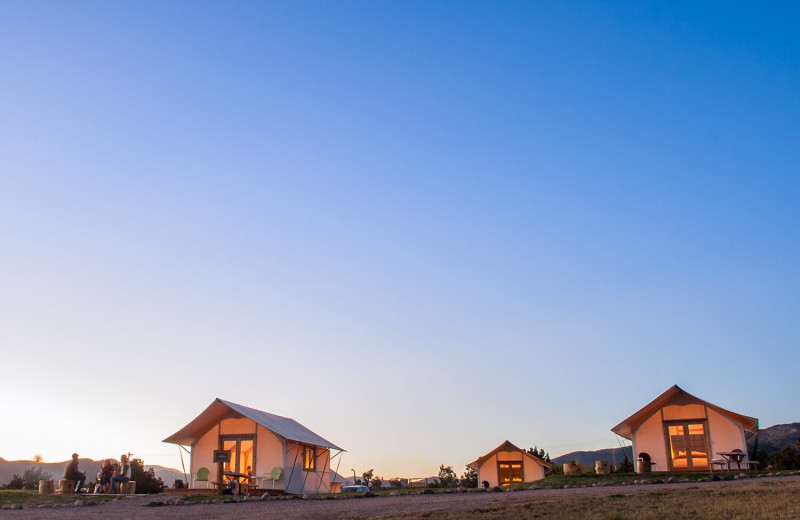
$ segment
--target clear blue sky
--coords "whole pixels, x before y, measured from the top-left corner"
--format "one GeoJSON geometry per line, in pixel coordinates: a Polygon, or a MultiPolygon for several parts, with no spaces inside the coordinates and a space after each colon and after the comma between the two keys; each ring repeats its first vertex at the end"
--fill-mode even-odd
{"type": "Polygon", "coordinates": [[[100,459],[131,450],[150,463],[179,465],[176,448],[160,443],[218,397],[294,418],[346,449],[342,471],[374,469],[381,476],[424,476],[449,463],[457,470],[506,439],[525,447],[536,444],[553,454],[617,445],[610,428],[673,384],[723,407],[760,418],[762,426],[800,420],[800,159],[800,11],[792,2],[282,2],[52,2],[19,0],[0,5],[0,343],[2,351],[0,458],[66,460],[73,451],[100,459]]]}

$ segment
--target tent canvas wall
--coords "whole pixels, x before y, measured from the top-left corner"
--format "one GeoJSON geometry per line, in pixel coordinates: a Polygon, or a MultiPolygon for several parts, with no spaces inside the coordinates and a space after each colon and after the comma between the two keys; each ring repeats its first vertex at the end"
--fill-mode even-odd
{"type": "Polygon", "coordinates": [[[477,472],[479,485],[485,481],[490,487],[501,486],[521,482],[529,482],[543,479],[547,470],[553,466],[507,441],[485,455],[467,465],[477,472]]]}
{"type": "Polygon", "coordinates": [[[294,420],[222,400],[217,398],[212,404],[186,426],[163,441],[188,447],[191,455],[190,469],[191,487],[196,487],[195,477],[200,468],[208,468],[211,483],[219,480],[219,464],[214,461],[214,450],[226,450],[231,452],[231,459],[222,469],[263,477],[270,474],[275,467],[280,468],[278,479],[265,478],[261,480],[260,488],[276,489],[291,493],[326,493],[331,491],[331,459],[339,455],[343,450],[294,420]]]}
{"type": "Polygon", "coordinates": [[[657,464],[656,469],[663,471],[708,471],[710,460],[718,458],[717,453],[738,450],[746,452],[745,432],[758,433],[758,419],[732,412],[693,396],[675,385],[612,429],[614,433],[632,441],[634,458],[638,459],[644,452],[657,464]]]}

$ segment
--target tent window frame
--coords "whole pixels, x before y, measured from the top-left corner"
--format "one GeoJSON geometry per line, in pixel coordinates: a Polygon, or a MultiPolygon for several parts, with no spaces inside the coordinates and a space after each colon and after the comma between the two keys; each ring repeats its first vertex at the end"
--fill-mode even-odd
{"type": "Polygon", "coordinates": [[[316,446],[302,445],[303,467],[303,471],[316,472],[316,446]]]}

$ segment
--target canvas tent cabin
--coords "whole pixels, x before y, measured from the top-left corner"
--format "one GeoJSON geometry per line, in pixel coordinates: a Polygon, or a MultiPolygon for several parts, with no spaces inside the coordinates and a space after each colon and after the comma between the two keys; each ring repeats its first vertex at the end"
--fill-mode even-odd
{"type": "Polygon", "coordinates": [[[508,485],[514,483],[529,482],[543,479],[547,470],[552,468],[552,465],[518,447],[507,440],[490,452],[467,465],[477,472],[479,485],[485,481],[491,487],[508,485]]]}
{"type": "Polygon", "coordinates": [[[718,459],[717,453],[738,450],[747,453],[745,432],[758,433],[758,419],[732,412],[698,398],[675,385],[657,397],[651,402],[616,426],[610,431],[632,441],[634,458],[637,462],[637,471],[649,456],[658,471],[707,471],[711,460],[718,459]]]}
{"type": "Polygon", "coordinates": [[[199,415],[183,428],[163,441],[189,447],[191,488],[211,487],[197,479],[198,471],[208,470],[208,482],[219,482],[219,469],[261,477],[258,488],[279,490],[289,493],[326,493],[331,491],[331,460],[345,451],[292,419],[272,414],[223,400],[217,399],[199,415]],[[214,450],[230,451],[230,460],[222,465],[214,461],[214,450]]]}

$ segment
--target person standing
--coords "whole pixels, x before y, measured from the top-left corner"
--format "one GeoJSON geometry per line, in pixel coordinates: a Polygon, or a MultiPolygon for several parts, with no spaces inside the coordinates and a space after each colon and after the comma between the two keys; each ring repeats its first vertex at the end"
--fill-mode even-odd
{"type": "Polygon", "coordinates": [[[116,493],[118,488],[117,483],[130,482],[130,478],[128,475],[130,467],[129,461],[127,456],[123,454],[120,461],[120,468],[116,475],[111,478],[111,493],[116,493]]]}
{"type": "Polygon", "coordinates": [[[76,453],[72,453],[72,459],[66,466],[63,475],[64,479],[76,481],[75,493],[80,493],[86,479],[85,472],[79,471],[78,466],[79,462],[78,459],[79,455],[76,453]]]}

